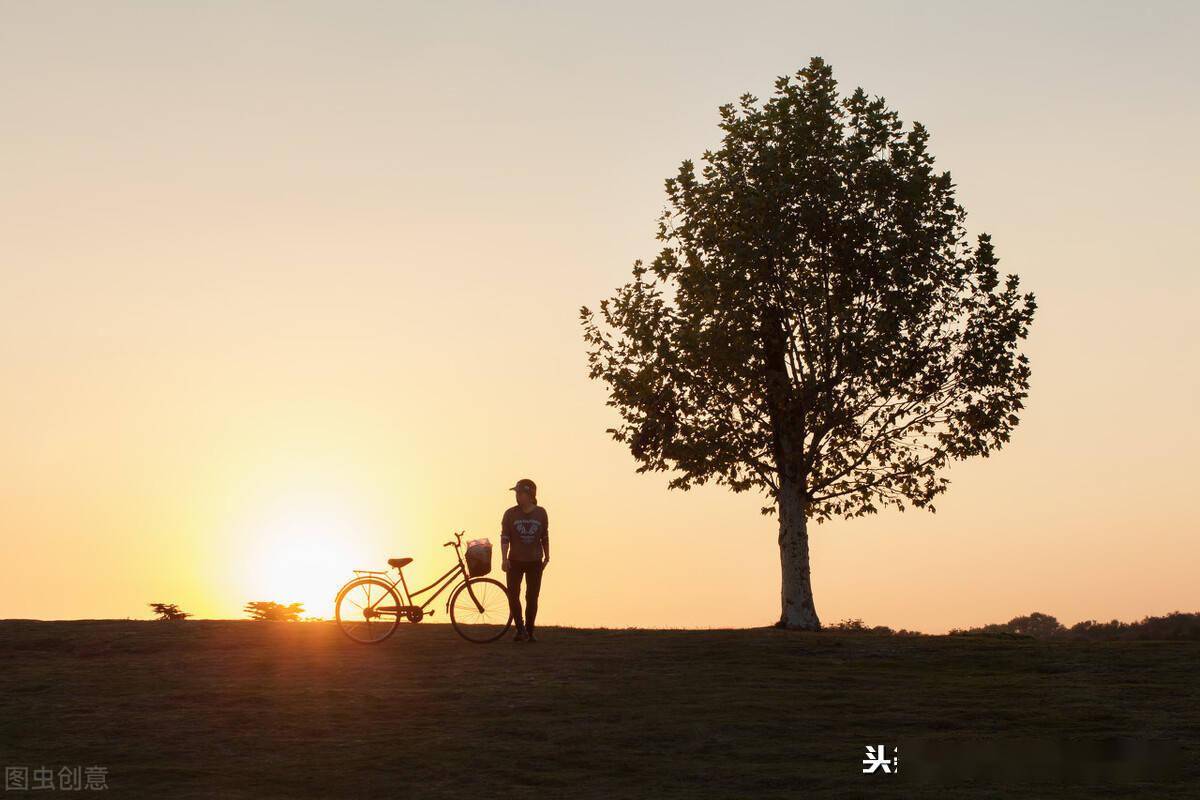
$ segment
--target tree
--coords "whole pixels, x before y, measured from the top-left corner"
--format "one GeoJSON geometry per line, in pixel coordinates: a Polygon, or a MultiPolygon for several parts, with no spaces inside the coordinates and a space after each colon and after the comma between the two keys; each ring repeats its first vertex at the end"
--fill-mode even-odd
{"type": "Polygon", "coordinates": [[[148,604],[157,615],[160,621],[170,621],[183,620],[191,616],[191,613],[182,612],[176,604],[150,603],[148,604]]]}
{"type": "Polygon", "coordinates": [[[780,626],[819,629],[810,578],[808,522],[860,516],[887,506],[928,508],[949,483],[938,472],[949,460],[988,455],[1009,440],[1028,388],[1028,358],[1017,351],[1036,310],[1033,294],[1019,295],[1016,274],[1000,281],[991,238],[981,233],[972,244],[949,172],[934,172],[927,128],[916,122],[905,132],[898,113],[860,89],[840,97],[829,65],[814,57],[806,68],[777,80],[765,104],[750,94],[720,108],[720,149],[704,152],[700,175],[689,159],[665,182],[668,202],[657,225],[661,250],[649,266],[635,260],[631,280],[599,305],[599,317],[585,306],[581,311],[591,378],[602,380],[622,422],[608,433],[629,447],[640,472],[671,470],[670,488],[685,489],[712,480],[737,492],[758,488],[772,501],[762,512],[778,514],[782,581],[780,626]]]}
{"type": "Polygon", "coordinates": [[[1010,620],[1006,625],[1006,629],[1014,633],[1031,636],[1037,638],[1050,638],[1059,637],[1066,633],[1066,628],[1053,616],[1038,612],[1034,612],[1029,615],[1016,617],[1010,620]]]}
{"type": "Polygon", "coordinates": [[[255,601],[247,604],[243,610],[254,620],[267,621],[297,621],[303,610],[303,605],[299,603],[293,603],[287,606],[271,601],[255,601]]]}

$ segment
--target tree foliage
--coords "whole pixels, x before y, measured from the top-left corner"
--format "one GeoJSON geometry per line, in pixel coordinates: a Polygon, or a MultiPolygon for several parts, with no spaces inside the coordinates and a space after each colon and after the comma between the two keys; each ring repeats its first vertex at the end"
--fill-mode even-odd
{"type": "Polygon", "coordinates": [[[602,380],[622,421],[608,433],[631,450],[640,472],[671,470],[670,487],[683,489],[712,480],[738,491],[757,488],[777,499],[782,485],[799,486],[806,515],[817,520],[874,513],[886,505],[928,507],[949,482],[938,473],[948,460],[989,454],[1009,440],[1028,390],[1029,364],[1017,345],[1026,337],[1035,307],[1033,294],[1019,294],[1017,275],[1001,276],[990,236],[969,238],[950,172],[935,170],[926,128],[917,121],[908,130],[882,97],[870,97],[861,89],[840,97],[830,67],[816,57],[794,76],[780,77],[765,104],[749,93],[720,108],[721,146],[705,153],[699,173],[690,159],[665,184],[668,201],[657,226],[661,250],[649,265],[636,260],[631,281],[599,304],[599,314],[581,309],[591,378],[602,380]]]}

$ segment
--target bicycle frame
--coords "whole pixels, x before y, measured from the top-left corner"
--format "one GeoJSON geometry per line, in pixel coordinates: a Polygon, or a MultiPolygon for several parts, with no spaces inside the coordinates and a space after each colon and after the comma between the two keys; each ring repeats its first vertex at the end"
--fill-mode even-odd
{"type": "MultiPolygon", "coordinates": [[[[408,588],[402,568],[398,569],[400,581],[407,596],[408,604],[413,605],[416,597],[430,591],[437,587],[419,607],[424,611],[444,591],[457,583],[457,579],[460,575],[463,581],[468,580],[469,576],[460,559],[457,565],[425,587],[412,591],[408,588]]],[[[446,602],[448,611],[449,597],[446,602]]]]}
{"type": "MultiPolygon", "coordinates": [[[[460,549],[460,543],[455,542],[456,565],[428,585],[414,591],[410,590],[405,579],[402,567],[397,567],[398,577],[394,581],[389,577],[387,572],[366,570],[352,570],[359,575],[374,575],[383,576],[383,580],[390,583],[391,590],[402,588],[400,595],[406,606],[397,607],[373,605],[369,610],[398,614],[409,608],[420,608],[422,612],[440,595],[448,588],[457,584],[459,576],[464,582],[469,580],[470,576],[463,561],[460,549]],[[437,587],[419,607],[414,605],[416,597],[430,591],[437,587]]],[[[481,608],[474,592],[470,592],[471,599],[481,608]]],[[[446,598],[446,611],[449,612],[449,597],[446,598]]]]}

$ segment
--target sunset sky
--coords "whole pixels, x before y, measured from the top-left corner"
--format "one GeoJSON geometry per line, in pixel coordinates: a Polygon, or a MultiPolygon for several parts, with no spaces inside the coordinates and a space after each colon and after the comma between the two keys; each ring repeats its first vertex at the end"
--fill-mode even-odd
{"type": "Polygon", "coordinates": [[[992,233],[1004,273],[1016,272],[1040,306],[1025,350],[1034,369],[1029,400],[1011,444],[992,457],[954,465],[938,508],[811,527],[815,606],[825,624],[848,618],[936,633],[1042,610],[1066,623],[1200,609],[1200,514],[1194,501],[1200,352],[1196,219],[1200,206],[1198,7],[1193,3],[1113,4],[813,3],[0,3],[0,618],[149,617],[148,601],[174,602],[202,617],[237,617],[248,600],[302,601],[313,615],[331,615],[332,595],[354,567],[381,569],[389,556],[413,555],[412,578],[440,575],[451,530],[494,539],[517,477],[533,477],[549,516],[554,559],[544,578],[541,624],[697,627],[770,625],[780,614],[776,520],[758,514],[763,498],[713,486],[671,493],[664,474],[637,475],[632,457],[604,433],[616,420],[601,383],[589,382],[577,313],[627,280],[633,259],[652,257],[665,177],[719,141],[717,107],[824,56],[844,92],[860,86],[931,129],[930,150],[953,175],[973,233],[992,233]]]}

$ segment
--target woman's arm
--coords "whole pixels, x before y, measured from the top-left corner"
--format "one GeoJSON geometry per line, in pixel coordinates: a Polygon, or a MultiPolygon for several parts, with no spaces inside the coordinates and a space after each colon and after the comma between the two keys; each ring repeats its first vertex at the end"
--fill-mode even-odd
{"type": "Polygon", "coordinates": [[[502,559],[501,570],[507,572],[509,567],[509,562],[508,555],[510,546],[510,542],[508,520],[508,515],[506,511],[502,517],[500,543],[501,541],[501,553],[502,559]]]}

